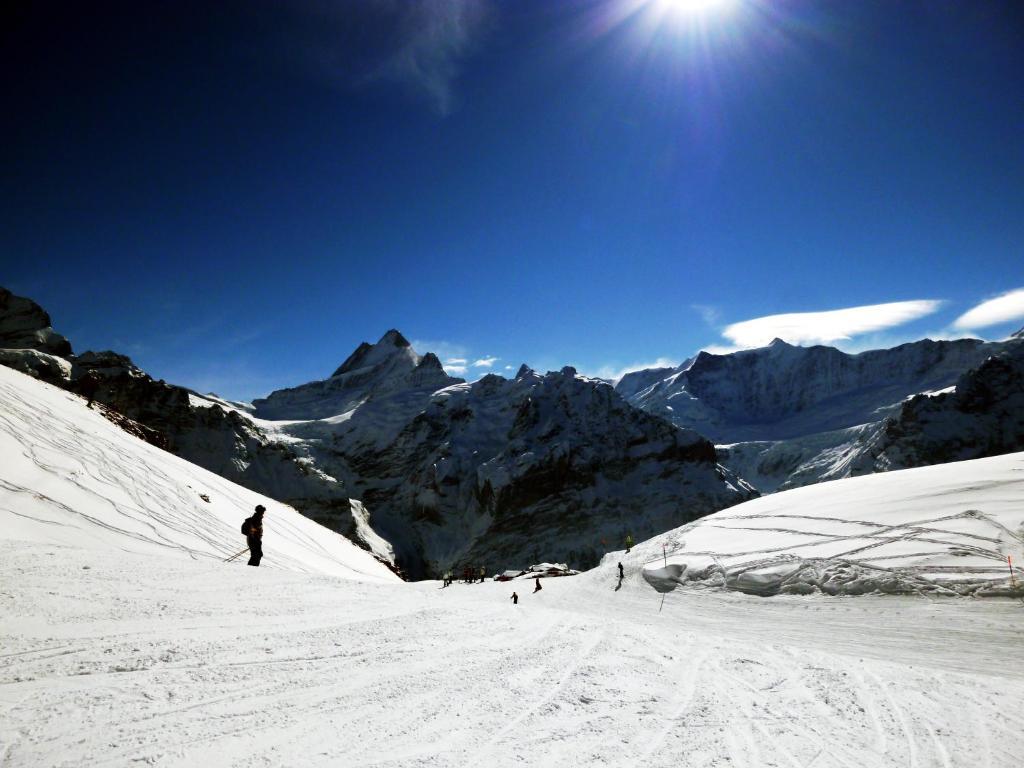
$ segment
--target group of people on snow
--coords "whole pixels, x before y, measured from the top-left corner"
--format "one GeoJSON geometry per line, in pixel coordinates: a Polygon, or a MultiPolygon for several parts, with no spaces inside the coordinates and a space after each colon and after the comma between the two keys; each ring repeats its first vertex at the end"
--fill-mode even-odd
{"type": "MultiPolygon", "coordinates": [[[[477,569],[469,566],[465,566],[462,571],[461,582],[467,584],[478,583],[484,583],[486,576],[486,570],[485,566],[481,566],[477,569]]],[[[456,578],[454,569],[450,569],[442,573],[443,587],[447,587],[455,582],[456,578]]]]}

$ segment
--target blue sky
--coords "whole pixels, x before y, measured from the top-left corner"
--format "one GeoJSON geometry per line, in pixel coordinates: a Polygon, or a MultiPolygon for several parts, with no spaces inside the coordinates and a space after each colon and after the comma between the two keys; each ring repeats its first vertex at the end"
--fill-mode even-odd
{"type": "Polygon", "coordinates": [[[100,4],[57,12],[25,4],[4,25],[3,209],[0,213],[0,283],[43,304],[78,350],[114,347],[157,377],[243,399],[327,375],[363,340],[374,341],[392,326],[469,377],[526,363],[545,370],[568,364],[603,376],[657,361],[678,362],[699,350],[755,346],[778,334],[795,343],[829,342],[854,351],[922,337],[1002,337],[1024,325],[1024,20],[1018,3],[724,0],[693,11],[680,0],[498,0],[100,4]]]}

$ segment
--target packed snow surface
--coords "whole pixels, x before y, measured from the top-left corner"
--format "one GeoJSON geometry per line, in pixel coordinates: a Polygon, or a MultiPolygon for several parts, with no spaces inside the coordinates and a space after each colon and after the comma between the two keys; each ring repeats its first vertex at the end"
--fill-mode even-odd
{"type": "Polygon", "coordinates": [[[769,600],[722,590],[654,592],[642,576],[653,543],[606,556],[601,566],[580,576],[547,580],[536,594],[530,582],[440,586],[439,582],[396,583],[375,561],[268,502],[265,568],[220,562],[241,518],[259,497],[124,435],[75,397],[0,369],[0,764],[7,766],[593,766],[857,766],[1018,766],[1024,749],[1024,634],[1020,601],[867,596],[855,599],[784,595],[769,600]]]}
{"type": "Polygon", "coordinates": [[[286,506],[244,488],[144,442],[113,425],[96,410],[87,409],[82,398],[0,366],[0,526],[6,539],[77,546],[104,552],[181,553],[193,559],[221,560],[246,547],[240,524],[260,503],[267,508],[264,529],[278,543],[264,560],[266,566],[396,582],[397,577],[365,551],[286,506]]]}
{"type": "MultiPolygon", "coordinates": [[[[639,549],[652,560],[646,569],[652,585],[668,588],[680,583],[717,584],[760,594],[821,590],[836,593],[932,591],[983,594],[1020,593],[1011,580],[1008,555],[1019,567],[1024,561],[1024,452],[995,457],[839,480],[762,497],[714,514],[644,543],[639,549]]],[[[1024,586],[1024,572],[1017,567],[1016,586],[1024,586]]]]}

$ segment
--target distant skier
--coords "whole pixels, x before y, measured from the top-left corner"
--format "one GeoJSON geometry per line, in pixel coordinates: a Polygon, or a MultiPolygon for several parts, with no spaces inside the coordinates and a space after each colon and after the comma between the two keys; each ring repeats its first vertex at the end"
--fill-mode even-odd
{"type": "Polygon", "coordinates": [[[625,539],[626,549],[626,553],[629,553],[634,544],[634,540],[631,534],[627,534],[625,539]]]}
{"type": "Polygon", "coordinates": [[[479,570],[480,583],[484,583],[485,579],[486,570],[484,566],[481,566],[479,570]]]}
{"type": "Polygon", "coordinates": [[[624,570],[623,566],[621,562],[619,562],[618,565],[619,576],[620,582],[624,577],[624,570]]]}
{"type": "Polygon", "coordinates": [[[538,575],[536,578],[535,576],[535,586],[534,593],[535,593],[541,590],[542,588],[539,577],[538,575]]]}
{"type": "Polygon", "coordinates": [[[518,605],[518,597],[517,593],[513,592],[511,599],[512,600],[514,605],[518,605]]]}
{"type": "Polygon", "coordinates": [[[263,554],[262,547],[263,523],[263,518],[265,511],[265,507],[258,504],[255,508],[255,513],[244,521],[242,525],[242,532],[246,535],[248,547],[250,552],[250,558],[247,565],[258,567],[263,554]]]}
{"type": "Polygon", "coordinates": [[[78,392],[83,396],[87,398],[87,407],[91,409],[96,394],[99,388],[100,381],[95,372],[90,370],[78,381],[77,386],[78,392]]]}

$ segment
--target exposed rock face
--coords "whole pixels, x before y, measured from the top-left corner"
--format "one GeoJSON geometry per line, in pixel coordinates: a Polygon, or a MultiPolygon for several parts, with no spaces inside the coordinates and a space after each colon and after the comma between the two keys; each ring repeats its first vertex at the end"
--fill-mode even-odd
{"type": "Polygon", "coordinates": [[[752,497],[750,488],[716,465],[714,447],[698,435],[633,409],[607,383],[578,376],[572,368],[542,376],[524,366],[513,381],[491,374],[472,384],[458,383],[428,394],[417,388],[375,395],[342,418],[281,425],[280,431],[301,442],[316,465],[342,480],[374,513],[374,528],[395,547],[398,562],[416,578],[465,562],[523,568],[531,562],[555,559],[586,567],[609,548],[620,547],[627,532],[638,539],[752,497]]]}
{"type": "Polygon", "coordinates": [[[336,416],[351,411],[367,400],[410,390],[431,391],[463,381],[447,376],[435,354],[419,357],[405,338],[397,330],[390,330],[374,345],[363,342],[328,379],[274,392],[266,398],[254,401],[256,416],[266,419],[320,419],[336,416]]]}
{"type": "Polygon", "coordinates": [[[22,372],[52,384],[63,386],[69,382],[71,369],[71,363],[64,358],[30,349],[0,349],[0,364],[22,372]]]}
{"type": "Polygon", "coordinates": [[[310,466],[285,445],[271,441],[255,423],[237,411],[226,409],[183,388],[155,380],[135,366],[128,357],[112,352],[87,352],[75,358],[72,374],[72,386],[91,370],[101,381],[94,399],[150,430],[150,440],[194,463],[242,485],[293,505],[310,516],[333,521],[332,527],[345,534],[354,529],[355,521],[351,518],[346,492],[337,482],[310,466]]]}
{"type": "Polygon", "coordinates": [[[30,299],[15,295],[0,286],[0,348],[9,349],[30,349],[58,356],[71,355],[72,349],[67,339],[53,331],[49,315],[37,304],[30,299]]]}
{"type": "Polygon", "coordinates": [[[42,380],[59,385],[67,383],[70,368],[62,358],[71,354],[72,348],[67,339],[53,331],[49,315],[33,300],[15,295],[0,286],[0,363],[42,380]]]}
{"type": "Polygon", "coordinates": [[[795,347],[777,339],[769,347],[724,355],[699,354],[643,390],[625,378],[617,385],[636,392],[628,399],[639,407],[712,436],[719,442],[719,460],[765,493],[849,475],[887,416],[895,414],[907,398],[919,393],[949,388],[965,371],[980,364],[987,356],[1021,342],[1012,338],[1000,344],[970,339],[938,342],[926,340],[889,349],[850,355],[829,347],[795,347]]]}
{"type": "Polygon", "coordinates": [[[719,443],[785,439],[845,428],[879,420],[878,408],[889,407],[916,393],[952,386],[958,376],[993,353],[999,345],[972,339],[935,342],[927,339],[893,348],[851,355],[829,346],[795,347],[777,339],[768,347],[722,355],[703,353],[658,382],[630,397],[631,403],[685,427],[697,429],[719,443]]]}
{"type": "Polygon", "coordinates": [[[1024,345],[1018,344],[986,361],[960,378],[954,391],[931,396],[919,395],[904,404],[897,415],[887,420],[863,451],[851,474],[859,474],[995,456],[1024,450],[1024,345]]]}

